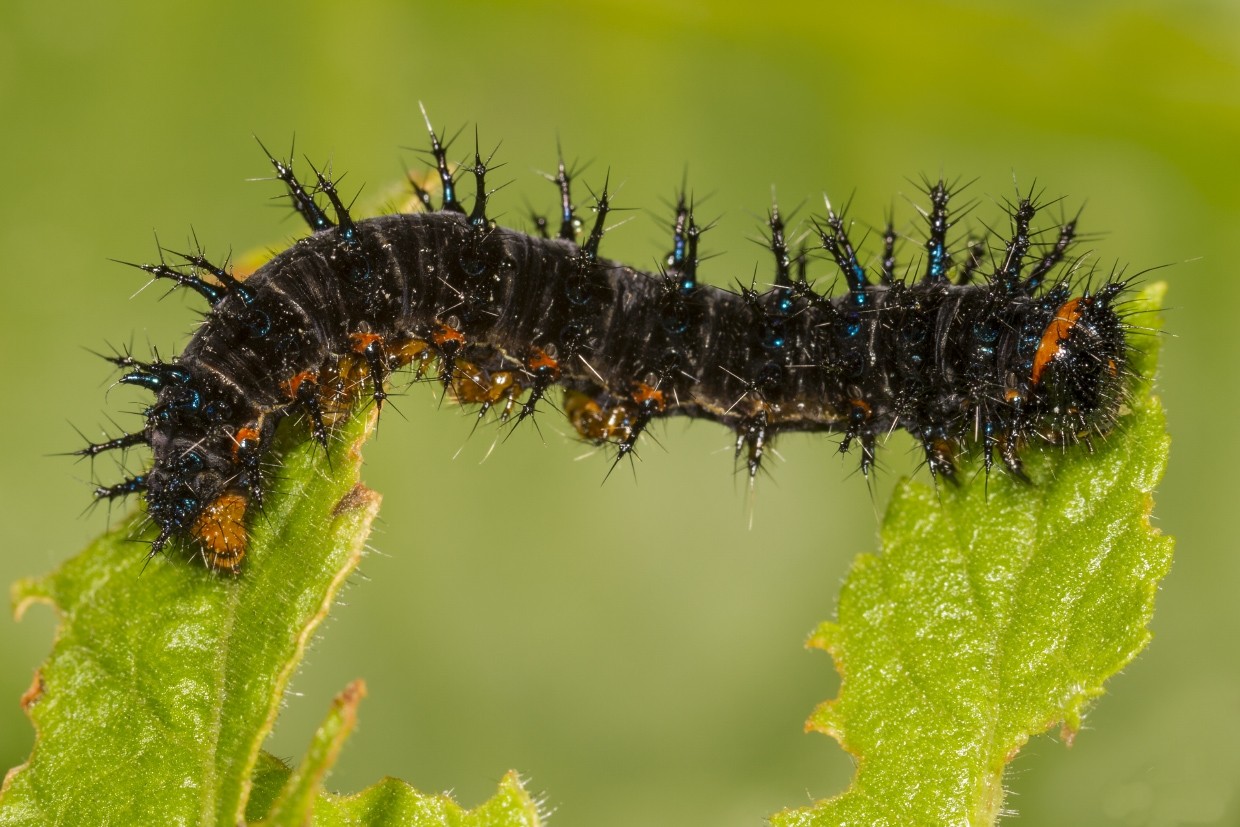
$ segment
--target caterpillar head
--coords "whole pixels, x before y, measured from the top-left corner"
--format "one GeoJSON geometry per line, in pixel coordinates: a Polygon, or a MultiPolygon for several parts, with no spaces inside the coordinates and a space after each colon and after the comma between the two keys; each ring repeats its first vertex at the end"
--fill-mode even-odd
{"type": "Polygon", "coordinates": [[[248,500],[244,491],[238,490],[239,468],[227,444],[202,434],[187,434],[180,430],[172,437],[166,429],[155,428],[152,434],[152,447],[156,460],[148,477],[147,500],[148,514],[161,528],[155,547],[156,551],[173,535],[189,535],[197,542],[208,565],[212,568],[235,571],[244,557],[248,540],[244,520],[248,500]]]}

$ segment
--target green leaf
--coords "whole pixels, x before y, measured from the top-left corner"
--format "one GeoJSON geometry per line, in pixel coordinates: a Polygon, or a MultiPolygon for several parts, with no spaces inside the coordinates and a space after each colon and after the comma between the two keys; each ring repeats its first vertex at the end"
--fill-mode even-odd
{"type": "MultiPolygon", "coordinates": [[[[994,824],[1003,807],[1002,771],[1031,736],[1057,726],[1070,745],[1089,701],[1102,694],[1104,682],[1130,662],[1148,641],[1155,591],[1171,563],[1172,540],[1149,526],[1152,492],[1163,474],[1168,446],[1161,406],[1149,391],[1156,353],[1156,335],[1143,336],[1133,369],[1141,375],[1129,412],[1096,451],[1028,452],[1032,486],[999,474],[956,489],[906,483],[894,494],[881,528],[882,556],[858,556],[840,595],[837,622],[822,623],[807,644],[830,652],[842,679],[838,697],[817,707],[806,728],[833,735],[857,761],[856,777],[846,793],[806,808],[784,811],[771,820],[776,827],[823,825],[994,824]]],[[[1149,286],[1133,303],[1143,329],[1156,327],[1164,285],[1149,286]]]]}
{"type": "Polygon", "coordinates": [[[295,771],[264,752],[255,776],[255,792],[246,813],[254,827],[299,827],[312,823],[321,827],[365,825],[372,827],[536,827],[543,823],[538,803],[528,796],[515,772],[506,773],[494,798],[475,809],[467,812],[446,795],[422,795],[400,780],[388,778],[360,793],[341,797],[323,792],[320,785],[356,722],[356,709],[366,691],[363,682],[355,681],[336,698],[332,708],[313,738],[305,759],[295,771]],[[268,813],[259,821],[259,812],[268,813]]]}
{"type": "Polygon", "coordinates": [[[516,773],[510,771],[501,780],[497,794],[473,810],[465,811],[447,795],[425,795],[417,792],[401,781],[390,777],[354,796],[323,796],[315,807],[315,827],[352,827],[357,824],[372,827],[539,827],[544,824],[539,805],[524,790],[516,773]]]}
{"type": "Polygon", "coordinates": [[[311,636],[359,560],[380,498],[358,484],[360,445],[373,427],[373,416],[356,416],[340,432],[330,453],[333,473],[327,474],[322,449],[310,440],[286,452],[275,488],[253,530],[250,550],[241,576],[218,575],[174,552],[146,561],[146,547],[131,540],[152,538],[138,514],[43,579],[19,582],[12,591],[18,617],[33,602],[50,602],[62,616],[51,657],[40,669],[25,705],[38,733],[29,762],[9,773],[0,800],[0,824],[98,824],[102,813],[114,824],[237,824],[242,818],[262,743],[273,726],[281,698],[311,636]]]}
{"type": "Polygon", "coordinates": [[[258,823],[266,827],[297,827],[310,823],[315,813],[315,806],[323,781],[356,723],[357,707],[365,693],[364,683],[359,680],[351,684],[336,698],[326,719],[316,732],[301,766],[295,771],[289,772],[265,818],[258,823]]]}

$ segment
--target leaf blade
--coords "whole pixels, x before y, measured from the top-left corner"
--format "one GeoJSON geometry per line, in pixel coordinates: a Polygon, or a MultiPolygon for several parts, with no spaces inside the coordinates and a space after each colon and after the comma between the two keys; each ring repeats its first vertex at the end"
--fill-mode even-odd
{"type": "Polygon", "coordinates": [[[359,485],[360,445],[373,429],[373,416],[361,415],[344,425],[332,449],[332,474],[322,474],[322,448],[307,442],[285,452],[280,480],[263,519],[256,519],[244,573],[236,579],[218,575],[170,555],[147,560],[130,538],[143,534],[139,513],[43,579],[18,582],[12,592],[18,617],[32,602],[50,602],[62,616],[52,653],[37,677],[42,689],[27,707],[38,736],[30,760],[9,773],[0,796],[0,823],[93,823],[102,812],[118,823],[239,823],[260,748],[273,723],[284,690],[310,638],[359,559],[380,499],[359,485]]]}

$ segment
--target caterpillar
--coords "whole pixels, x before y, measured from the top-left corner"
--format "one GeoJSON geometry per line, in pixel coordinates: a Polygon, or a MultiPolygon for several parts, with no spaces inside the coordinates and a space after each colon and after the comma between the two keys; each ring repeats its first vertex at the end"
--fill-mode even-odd
{"type": "Polygon", "coordinates": [[[902,239],[888,218],[875,253],[863,258],[845,211],[827,207],[807,232],[842,276],[844,290],[818,292],[806,274],[811,252],[803,242],[798,252],[776,204],[767,214],[766,231],[775,268],[769,286],[727,290],[698,281],[700,227],[683,188],[675,202],[671,249],[658,272],[647,272],[601,257],[600,247],[611,205],[606,183],[595,199],[590,227],[572,201],[571,177],[561,159],[553,179],[559,194],[559,228],[538,217],[532,234],[501,227],[488,217],[487,163],[475,147],[472,164],[451,165],[446,140],[427,120],[431,160],[440,200],[410,176],[419,210],[355,220],[330,175],[318,170],[304,183],[288,161],[264,151],[309,233],[245,278],[195,252],[161,251],[160,263],[134,265],[153,278],[199,293],[211,309],[177,358],[144,362],[127,353],[107,357],[125,372],[118,381],[155,393],[141,429],[77,450],[81,457],[145,444],[154,456],[148,471],[94,490],[100,501],[141,494],[158,532],[150,553],[158,554],[173,537],[191,537],[209,568],[236,573],[247,552],[246,516],[263,501],[263,460],[280,421],[293,414],[306,421],[311,437],[326,446],[334,424],[363,398],[382,409],[394,370],[407,367],[460,401],[514,425],[534,415],[552,387],[563,388],[563,410],[582,439],[615,448],[615,462],[630,454],[652,421],[674,415],[714,420],[734,431],[736,454],[752,481],[777,435],[786,431],[836,432],[843,452],[859,447],[861,472],[870,473],[879,437],[898,428],[912,435],[934,480],[957,481],[959,454],[978,450],[987,474],[996,462],[1023,479],[1021,453],[1029,444],[1072,445],[1109,432],[1124,406],[1129,368],[1125,324],[1116,307],[1129,284],[1113,273],[1091,287],[1091,272],[1071,253],[1078,238],[1076,217],[1041,231],[1033,225],[1041,205],[1032,191],[1007,206],[1010,233],[1003,243],[953,238],[952,185],[926,181],[925,233],[911,261],[899,262],[902,239]],[[467,210],[457,187],[471,175],[475,191],[467,210]]]}

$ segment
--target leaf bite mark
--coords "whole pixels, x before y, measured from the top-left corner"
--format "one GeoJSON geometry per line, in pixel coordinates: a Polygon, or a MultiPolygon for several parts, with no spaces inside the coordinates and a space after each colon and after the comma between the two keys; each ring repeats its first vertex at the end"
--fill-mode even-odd
{"type": "Polygon", "coordinates": [[[36,604],[44,604],[57,608],[48,586],[43,578],[24,578],[13,583],[10,590],[10,596],[14,620],[20,622],[29,608],[36,604]]]}
{"type": "Polygon", "coordinates": [[[336,503],[331,512],[332,517],[336,518],[349,513],[363,510],[368,507],[377,507],[381,500],[381,496],[361,483],[358,483],[343,497],[336,503]]]}
{"type": "Polygon", "coordinates": [[[314,815],[316,801],[321,794],[323,781],[337,759],[345,741],[356,726],[358,706],[366,693],[365,683],[359,679],[352,682],[335,698],[327,717],[316,732],[301,765],[290,773],[282,791],[265,819],[258,824],[262,827],[294,826],[311,823],[314,815]]]}
{"type": "Polygon", "coordinates": [[[22,710],[29,716],[32,709],[41,698],[45,690],[45,685],[41,669],[36,669],[30,687],[21,695],[19,703],[22,710]]]}

